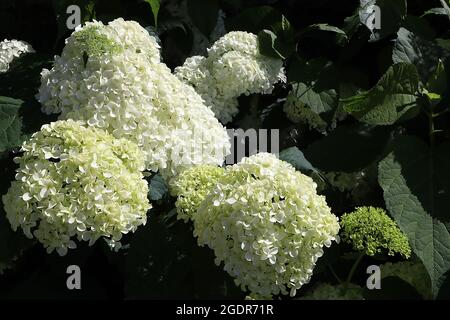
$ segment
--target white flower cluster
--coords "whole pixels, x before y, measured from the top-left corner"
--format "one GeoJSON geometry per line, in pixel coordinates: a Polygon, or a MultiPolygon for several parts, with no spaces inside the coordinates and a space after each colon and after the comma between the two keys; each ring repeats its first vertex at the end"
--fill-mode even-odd
{"type": "Polygon", "coordinates": [[[238,97],[244,94],[247,95],[255,93],[271,93],[275,83],[286,80],[281,60],[260,55],[257,36],[248,32],[235,31],[228,33],[215,42],[208,52],[208,57],[196,56],[188,58],[183,65],[175,69],[175,73],[180,79],[193,86],[211,108],[220,121],[225,124],[231,121],[233,117],[238,111],[238,97]]]}
{"type": "Polygon", "coordinates": [[[22,145],[23,156],[14,159],[20,166],[17,170],[16,179],[12,184],[7,194],[2,197],[8,220],[15,231],[19,226],[28,238],[36,237],[51,253],[55,248],[60,255],[66,255],[67,249],[76,248],[74,237],[92,244],[103,236],[112,247],[119,248],[122,235],[135,230],[140,225],[145,224],[147,210],[151,208],[147,198],[148,186],[143,178],[144,158],[137,145],[125,139],[116,139],[105,131],[93,128],[85,128],[82,123],[69,120],[55,122],[44,126],[22,145]]]}
{"type": "Polygon", "coordinates": [[[274,154],[260,153],[245,159],[241,163],[227,168],[227,172],[205,198],[194,217],[194,231],[200,245],[206,245],[215,251],[217,265],[224,262],[224,268],[242,289],[264,297],[291,292],[291,296],[295,295],[297,290],[310,280],[317,260],[323,253],[323,246],[329,247],[333,241],[337,240],[339,228],[338,218],[332,214],[324,198],[316,194],[316,185],[311,178],[297,171],[288,163],[277,159],[274,154]]]}
{"type": "Polygon", "coordinates": [[[23,53],[30,53],[34,52],[33,48],[27,42],[16,40],[9,40],[5,39],[4,41],[0,42],[0,73],[7,72],[9,68],[9,64],[16,58],[20,57],[23,53]]]}
{"type": "Polygon", "coordinates": [[[297,95],[298,89],[297,85],[294,85],[292,90],[288,94],[286,101],[283,107],[283,109],[288,119],[295,123],[303,123],[307,125],[310,129],[314,129],[322,133],[326,133],[326,130],[328,125],[326,121],[322,119],[320,115],[311,110],[311,108],[304,103],[299,99],[297,95]]]}
{"type": "Polygon", "coordinates": [[[42,104],[44,113],[61,113],[59,119],[85,120],[88,125],[106,130],[118,138],[126,138],[134,142],[143,150],[147,169],[155,171],[160,170],[163,176],[168,179],[190,166],[200,164],[221,164],[230,148],[230,142],[226,131],[192,87],[180,81],[160,59],[159,47],[155,39],[149,35],[147,31],[135,22],[116,19],[107,25],[97,22],[88,23],[83,27],[76,30],[68,39],[61,57],[56,57],[52,70],[43,70],[38,99],[42,104]]]}

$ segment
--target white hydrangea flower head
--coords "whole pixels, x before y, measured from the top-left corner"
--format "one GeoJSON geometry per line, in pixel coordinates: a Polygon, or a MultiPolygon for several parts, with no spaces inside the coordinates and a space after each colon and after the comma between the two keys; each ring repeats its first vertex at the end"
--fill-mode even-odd
{"type": "Polygon", "coordinates": [[[35,52],[31,45],[24,41],[16,40],[9,40],[5,39],[4,41],[0,42],[0,73],[4,73],[8,71],[9,65],[14,59],[19,57],[25,53],[30,53],[35,52]]]}
{"type": "Polygon", "coordinates": [[[346,285],[346,284],[331,285],[327,283],[322,283],[317,286],[310,292],[300,298],[302,300],[364,300],[362,287],[350,283],[346,285]]]}
{"type": "Polygon", "coordinates": [[[219,179],[225,175],[225,168],[209,165],[199,165],[185,170],[176,177],[172,182],[170,188],[171,195],[177,196],[176,206],[178,215],[178,219],[182,219],[186,222],[193,219],[194,214],[195,215],[200,204],[215,185],[219,179]]]}
{"type": "Polygon", "coordinates": [[[333,241],[338,240],[339,223],[337,217],[332,214],[324,198],[316,194],[316,185],[311,178],[297,171],[288,163],[277,159],[275,155],[267,153],[260,153],[244,159],[238,164],[228,167],[225,176],[217,181],[216,186],[205,198],[194,217],[194,232],[200,245],[206,245],[215,251],[217,265],[224,262],[224,268],[241,288],[261,296],[267,296],[290,293],[293,297],[297,290],[310,280],[317,260],[323,253],[323,246],[329,247],[333,241]]]}
{"type": "Polygon", "coordinates": [[[314,129],[324,134],[326,133],[327,126],[328,126],[327,122],[323,120],[321,116],[313,111],[298,98],[297,93],[297,87],[298,86],[294,85],[292,90],[288,94],[286,101],[283,107],[283,109],[288,119],[294,123],[303,123],[309,126],[310,129],[314,129]]]}
{"type": "Polygon", "coordinates": [[[185,84],[172,74],[168,67],[160,62],[159,47],[155,39],[144,29],[135,22],[118,19],[111,22],[106,26],[99,22],[94,22],[76,30],[69,38],[61,56],[56,58],[52,69],[43,71],[38,99],[42,104],[44,113],[61,113],[58,119],[70,119],[86,121],[88,125],[106,130],[118,138],[126,138],[134,142],[143,150],[147,169],[154,171],[160,170],[163,176],[169,179],[184,169],[197,164],[222,164],[224,159],[230,148],[230,142],[226,131],[193,88],[185,84]]]}
{"type": "Polygon", "coordinates": [[[119,248],[122,235],[136,230],[138,226],[146,223],[146,213],[151,207],[147,199],[148,185],[143,178],[144,157],[137,145],[125,139],[117,139],[101,129],[84,127],[82,122],[69,120],[54,122],[44,126],[22,145],[23,155],[14,159],[19,165],[16,176],[7,194],[2,197],[8,220],[15,231],[19,226],[28,238],[34,237],[46,247],[48,252],[55,250],[61,255],[66,255],[67,249],[76,248],[75,238],[92,244],[102,236],[112,247],[119,248]]]}
{"type": "Polygon", "coordinates": [[[187,59],[183,65],[175,69],[176,75],[181,79],[195,88],[222,123],[229,123],[238,111],[238,103],[237,98],[242,95],[247,95],[257,93],[271,93],[276,82],[286,82],[282,60],[260,55],[257,36],[251,33],[239,31],[234,31],[228,33],[215,42],[208,52],[208,57],[195,56],[187,59]]]}

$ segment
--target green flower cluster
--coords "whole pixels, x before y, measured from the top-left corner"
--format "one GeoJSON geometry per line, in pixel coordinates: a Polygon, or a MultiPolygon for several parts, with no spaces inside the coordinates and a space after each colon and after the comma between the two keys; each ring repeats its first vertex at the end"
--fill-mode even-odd
{"type": "Polygon", "coordinates": [[[321,283],[312,290],[300,298],[302,300],[364,300],[362,293],[362,288],[356,285],[352,284],[341,284],[333,286],[327,283],[321,283]]]}
{"type": "Polygon", "coordinates": [[[184,171],[173,180],[170,187],[171,194],[178,197],[176,203],[178,219],[182,219],[186,222],[193,219],[193,217],[201,203],[215,185],[219,179],[225,175],[225,168],[209,165],[200,165],[184,171]]]}
{"type": "Polygon", "coordinates": [[[78,32],[74,33],[75,40],[80,49],[79,53],[85,51],[88,56],[98,56],[106,53],[110,54],[119,53],[122,49],[120,45],[109,38],[107,34],[102,33],[102,28],[97,25],[90,25],[83,29],[78,32]]]}
{"type": "Polygon", "coordinates": [[[48,252],[55,250],[61,255],[66,255],[67,249],[76,248],[75,237],[80,241],[88,241],[92,245],[99,237],[104,237],[111,247],[119,248],[122,235],[135,230],[140,225],[145,224],[147,210],[151,207],[147,199],[148,186],[143,177],[144,157],[137,145],[125,139],[116,139],[104,130],[83,127],[84,123],[69,120],[54,122],[44,126],[22,145],[23,156],[14,159],[18,166],[16,177],[3,200],[7,218],[15,231],[19,226],[28,238],[34,237],[46,247],[48,252]]]}
{"type": "Polygon", "coordinates": [[[352,245],[354,250],[361,251],[370,256],[383,252],[385,249],[390,256],[399,253],[404,257],[409,258],[411,254],[411,249],[406,235],[401,231],[397,225],[387,214],[383,209],[371,207],[359,207],[354,212],[345,214],[341,218],[341,237],[343,241],[352,245]]]}

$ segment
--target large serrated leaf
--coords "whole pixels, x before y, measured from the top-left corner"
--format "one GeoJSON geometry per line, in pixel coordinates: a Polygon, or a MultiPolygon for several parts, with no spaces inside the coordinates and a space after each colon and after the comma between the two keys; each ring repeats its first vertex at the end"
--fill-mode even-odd
{"type": "Polygon", "coordinates": [[[158,16],[160,8],[160,0],[144,0],[150,5],[154,20],[155,25],[156,29],[158,25],[158,16]]]}
{"type": "Polygon", "coordinates": [[[450,150],[450,144],[446,143],[438,148],[432,149],[419,139],[414,137],[407,136],[399,138],[393,146],[393,150],[379,165],[379,182],[384,192],[384,197],[387,208],[398,224],[402,231],[406,233],[410,241],[411,246],[416,255],[421,259],[430,276],[433,295],[437,296],[441,284],[444,279],[444,275],[450,268],[450,215],[448,211],[450,204],[450,150]]]}
{"type": "Polygon", "coordinates": [[[214,255],[211,249],[198,246],[189,225],[179,222],[169,226],[163,217],[159,217],[152,211],[146,225],[139,228],[133,238],[125,263],[125,296],[130,299],[185,299],[214,298],[218,299],[231,298],[242,298],[242,294],[234,284],[230,276],[214,264],[214,255]]]}
{"type": "Polygon", "coordinates": [[[417,71],[413,64],[400,63],[391,66],[375,86],[370,90],[342,100],[344,110],[351,114],[361,121],[373,125],[392,125],[411,109],[416,106],[416,96],[418,89],[419,79],[417,71]]]}
{"type": "Polygon", "coordinates": [[[406,29],[402,27],[399,30],[397,34],[397,38],[394,45],[392,55],[392,59],[394,63],[409,63],[415,65],[423,81],[426,81],[437,64],[439,59],[449,54],[448,52],[434,42],[425,40],[406,29]]]}
{"type": "Polygon", "coordinates": [[[10,148],[15,147],[20,145],[22,141],[22,120],[19,114],[19,109],[21,108],[23,101],[21,100],[0,96],[0,153],[10,148]]]}
{"type": "Polygon", "coordinates": [[[329,112],[334,110],[337,106],[338,101],[337,94],[335,89],[327,89],[321,88],[317,85],[313,85],[309,86],[303,83],[298,83],[294,88],[297,98],[310,108],[314,113],[319,114],[329,112]]]}

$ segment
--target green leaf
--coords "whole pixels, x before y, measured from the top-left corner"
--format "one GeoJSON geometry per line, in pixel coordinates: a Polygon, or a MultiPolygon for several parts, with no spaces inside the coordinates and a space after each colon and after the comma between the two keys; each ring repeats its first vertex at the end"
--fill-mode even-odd
{"type": "Polygon", "coordinates": [[[419,78],[416,69],[413,65],[405,63],[401,63],[390,67],[376,85],[370,90],[342,100],[344,110],[354,116],[362,122],[373,125],[392,125],[411,109],[416,106],[416,95],[418,90],[419,78]]]}
{"type": "Polygon", "coordinates": [[[318,114],[329,112],[336,109],[338,100],[336,90],[332,89],[325,89],[321,88],[317,85],[308,86],[303,83],[299,83],[295,87],[297,98],[305,104],[314,112],[318,114]]]}
{"type": "Polygon", "coordinates": [[[187,0],[187,6],[189,15],[193,22],[204,35],[209,36],[214,28],[216,26],[219,12],[219,7],[218,0],[187,0]]]}
{"type": "Polygon", "coordinates": [[[283,31],[287,31],[292,29],[291,26],[291,25],[287,18],[283,15],[282,18],[282,23],[281,21],[282,29],[283,31]]]}
{"type": "Polygon", "coordinates": [[[403,27],[398,30],[397,37],[395,42],[392,55],[392,59],[394,63],[409,63],[415,65],[424,83],[429,77],[438,63],[440,58],[441,58],[450,54],[437,44],[423,39],[403,27]]]}
{"type": "Polygon", "coordinates": [[[418,36],[424,39],[425,40],[432,41],[436,37],[436,33],[426,18],[414,16],[415,15],[408,15],[404,21],[403,22],[402,27],[403,27],[418,36]]]}
{"type": "Polygon", "coordinates": [[[348,38],[345,32],[341,29],[337,27],[326,24],[314,24],[309,26],[302,31],[301,35],[303,35],[317,31],[331,32],[336,34],[336,35],[338,39],[338,43],[341,43],[345,41],[348,41],[348,38]]]}
{"type": "Polygon", "coordinates": [[[19,114],[22,118],[23,124],[22,132],[27,135],[34,133],[44,124],[57,120],[57,115],[46,115],[40,111],[40,104],[35,98],[36,91],[40,84],[41,80],[40,73],[43,68],[51,68],[50,56],[46,55],[34,53],[32,54],[26,54],[12,62],[9,70],[0,77],[0,96],[9,96],[12,92],[23,101],[19,114]]]}
{"type": "Polygon", "coordinates": [[[326,136],[312,143],[303,151],[307,159],[317,168],[322,171],[335,171],[354,172],[362,169],[379,159],[389,140],[390,134],[390,128],[385,126],[379,127],[375,127],[362,124],[347,126],[340,126],[336,129],[332,131],[326,136]]]}
{"type": "Polygon", "coordinates": [[[374,0],[370,1],[366,0],[361,0],[361,5],[359,13],[361,23],[367,27],[371,32],[370,41],[377,41],[386,37],[396,32],[400,26],[401,22],[407,17],[407,4],[406,0],[374,0]],[[380,29],[375,29],[373,24],[374,18],[380,19],[379,23],[380,29]],[[373,5],[376,5],[379,9],[380,16],[377,18],[373,10],[373,5]]]}
{"type": "MultiPolygon", "coordinates": [[[[338,105],[338,97],[337,90],[339,86],[338,81],[338,72],[334,65],[329,61],[323,58],[316,58],[306,62],[298,57],[294,65],[295,69],[289,72],[296,72],[295,78],[298,79],[298,83],[294,83],[292,87],[298,100],[303,103],[315,113],[319,115],[331,118],[331,114],[335,111],[338,105]]],[[[324,121],[331,119],[323,119],[324,121]]]]}
{"type": "Polygon", "coordinates": [[[144,0],[150,5],[152,12],[153,16],[156,29],[158,26],[158,15],[160,8],[160,0],[144,0]]]}
{"type": "Polygon", "coordinates": [[[179,221],[170,227],[162,219],[152,212],[146,225],[139,228],[133,238],[125,263],[125,294],[127,299],[222,299],[227,298],[242,299],[243,295],[233,282],[230,276],[214,264],[214,254],[210,249],[198,246],[192,232],[190,225],[179,221]]]}
{"type": "Polygon", "coordinates": [[[446,92],[447,88],[447,77],[446,73],[445,66],[442,60],[439,60],[435,70],[428,81],[427,88],[429,92],[433,94],[442,95],[446,92]]]}
{"type": "Polygon", "coordinates": [[[369,300],[410,300],[422,300],[421,296],[414,287],[410,284],[397,277],[389,276],[381,279],[381,289],[379,290],[368,289],[367,286],[363,289],[363,293],[364,299],[369,300]]]}
{"type": "Polygon", "coordinates": [[[280,152],[279,157],[279,159],[287,162],[294,166],[296,169],[302,172],[307,172],[318,171],[312,165],[305,157],[303,153],[296,147],[291,147],[280,152]]]}
{"type": "Polygon", "coordinates": [[[265,30],[260,31],[258,34],[259,50],[261,54],[268,57],[284,59],[285,57],[280,51],[278,47],[277,46],[277,36],[274,32],[265,29],[265,30]]]}
{"type": "Polygon", "coordinates": [[[168,191],[168,187],[165,181],[160,174],[156,174],[151,178],[149,188],[149,197],[151,201],[161,200],[168,191]]]}
{"type": "Polygon", "coordinates": [[[422,141],[417,138],[409,136],[402,136],[394,143],[392,151],[379,165],[379,182],[384,192],[384,197],[387,208],[402,230],[409,238],[411,247],[415,253],[422,261],[430,276],[433,295],[437,295],[445,273],[450,269],[450,216],[448,212],[450,201],[450,144],[446,143],[434,149],[430,148],[422,141]]]}
{"type": "Polygon", "coordinates": [[[445,0],[440,0],[442,6],[445,12],[445,13],[448,17],[450,20],[450,8],[448,4],[447,4],[445,0]]]}
{"type": "Polygon", "coordinates": [[[22,143],[23,139],[22,130],[22,119],[19,113],[19,109],[21,108],[23,101],[21,100],[0,96],[0,152],[6,151],[8,149],[18,146],[22,143]]]}
{"type": "Polygon", "coordinates": [[[445,8],[433,8],[428,10],[421,16],[423,17],[427,15],[447,15],[445,8]]]}

